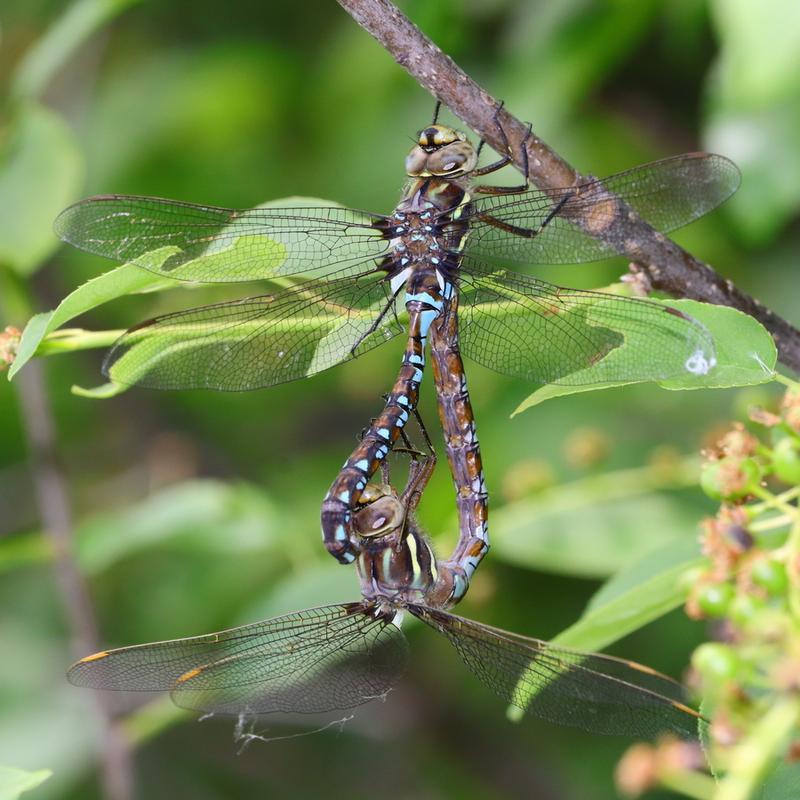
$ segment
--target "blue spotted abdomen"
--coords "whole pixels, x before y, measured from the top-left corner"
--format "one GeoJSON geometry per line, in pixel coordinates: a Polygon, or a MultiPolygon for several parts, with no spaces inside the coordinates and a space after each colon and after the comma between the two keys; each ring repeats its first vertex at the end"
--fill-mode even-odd
{"type": "MultiPolygon", "coordinates": [[[[433,275],[420,275],[410,280],[405,302],[409,315],[409,334],[399,373],[381,414],[376,418],[344,465],[322,503],[321,521],[323,541],[331,554],[343,563],[351,563],[359,551],[358,539],[353,528],[352,517],[365,486],[384,460],[416,406],[425,363],[425,346],[430,326],[442,310],[443,298],[440,289],[440,279],[433,275]]],[[[445,282],[445,295],[450,296],[453,288],[445,282]]]]}

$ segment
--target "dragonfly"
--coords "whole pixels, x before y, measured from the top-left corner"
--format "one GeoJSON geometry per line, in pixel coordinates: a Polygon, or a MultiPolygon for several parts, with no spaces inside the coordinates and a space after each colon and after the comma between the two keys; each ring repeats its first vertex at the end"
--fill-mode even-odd
{"type": "Polygon", "coordinates": [[[115,343],[102,370],[113,382],[167,389],[207,388],[232,391],[262,388],[311,375],[358,356],[400,334],[407,336],[399,374],[381,414],[339,473],[322,503],[322,537],[330,553],[343,563],[353,563],[360,549],[353,518],[361,493],[387,455],[417,401],[429,332],[438,376],[451,375],[450,396],[439,395],[441,420],[464,423],[447,431],[448,455],[465,521],[473,530],[472,557],[475,565],[487,548],[485,487],[479,465],[466,474],[462,464],[480,462],[461,353],[496,371],[542,384],[665,379],[708,372],[716,364],[713,340],[703,325],[682,312],[646,300],[565,288],[508,269],[504,263],[555,264],[586,262],[619,254],[624,243],[613,233],[620,218],[636,213],[660,231],[669,232],[694,220],[721,204],[738,187],[739,173],[733,162],[717,154],[691,152],[562,189],[537,190],[525,185],[500,188],[475,181],[511,163],[511,150],[490,165],[478,166],[479,152],[462,132],[438,123],[422,129],[404,164],[408,182],[393,213],[384,215],[333,206],[229,209],[149,197],[99,196],[83,200],[61,212],[54,225],[61,239],[87,252],[139,266],[169,279],[210,283],[269,281],[291,284],[279,291],[159,316],[132,328],[115,343]],[[445,414],[444,404],[457,405],[460,412],[445,414]]]}
{"type": "Polygon", "coordinates": [[[353,708],[374,699],[385,698],[401,678],[410,656],[400,622],[408,613],[449,640],[469,670],[496,695],[533,716],[596,733],[652,738],[668,732],[686,739],[695,739],[702,717],[685,703],[681,685],[642,664],[601,654],[585,653],[500,629],[456,615],[448,610],[460,600],[454,591],[463,563],[455,551],[450,559],[438,560],[430,542],[413,515],[436,461],[426,436],[430,453],[421,458],[412,457],[407,484],[399,494],[389,482],[368,484],[361,496],[354,523],[363,544],[356,562],[362,597],[356,601],[313,608],[210,634],[102,651],[79,660],[67,673],[74,685],[104,690],[168,691],[176,705],[204,714],[233,715],[241,722],[272,712],[321,713],[353,708]]]}

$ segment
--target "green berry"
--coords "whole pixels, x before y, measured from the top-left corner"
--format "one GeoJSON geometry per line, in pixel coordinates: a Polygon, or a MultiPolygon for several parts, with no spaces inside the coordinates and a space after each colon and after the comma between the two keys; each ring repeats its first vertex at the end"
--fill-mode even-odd
{"type": "Polygon", "coordinates": [[[728,582],[708,584],[701,587],[698,592],[697,599],[698,605],[705,615],[709,617],[719,617],[724,616],[733,598],[734,592],[734,587],[728,582]]]}
{"type": "Polygon", "coordinates": [[[708,642],[699,646],[694,652],[691,659],[692,666],[703,676],[704,680],[710,683],[722,680],[729,680],[735,677],[740,667],[739,658],[735,651],[727,645],[716,642],[708,642]]]}
{"type": "Polygon", "coordinates": [[[726,457],[721,459],[707,463],[701,471],[700,482],[701,487],[708,496],[717,501],[735,501],[748,496],[761,480],[762,472],[759,463],[753,458],[726,457]]]}
{"type": "Polygon", "coordinates": [[[720,461],[712,461],[703,466],[700,477],[700,485],[702,490],[713,500],[719,501],[722,500],[722,492],[720,482],[720,461]]]}
{"type": "Polygon", "coordinates": [[[688,593],[698,584],[707,573],[707,569],[701,566],[696,566],[688,569],[681,574],[678,578],[679,587],[684,591],[688,593]]]}
{"type": "Polygon", "coordinates": [[[767,591],[770,595],[777,595],[785,593],[788,585],[788,578],[785,565],[781,561],[772,558],[756,561],[751,568],[751,577],[754,583],[767,591]]]}
{"type": "Polygon", "coordinates": [[[734,623],[742,627],[750,625],[766,607],[765,601],[759,597],[749,594],[739,593],[732,601],[728,609],[728,614],[734,623]]]}
{"type": "Polygon", "coordinates": [[[787,436],[779,441],[774,447],[772,460],[775,474],[784,483],[795,485],[800,483],[800,443],[793,437],[787,436]]]}

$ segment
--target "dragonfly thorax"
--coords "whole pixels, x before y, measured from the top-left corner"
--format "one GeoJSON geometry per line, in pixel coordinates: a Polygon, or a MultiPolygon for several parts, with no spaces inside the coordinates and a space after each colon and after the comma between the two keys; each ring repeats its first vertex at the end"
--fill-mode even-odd
{"type": "Polygon", "coordinates": [[[419,132],[417,145],[409,152],[405,162],[406,172],[409,177],[459,177],[471,172],[477,164],[478,157],[475,149],[463,133],[448,127],[439,125],[431,125],[419,132]]]}

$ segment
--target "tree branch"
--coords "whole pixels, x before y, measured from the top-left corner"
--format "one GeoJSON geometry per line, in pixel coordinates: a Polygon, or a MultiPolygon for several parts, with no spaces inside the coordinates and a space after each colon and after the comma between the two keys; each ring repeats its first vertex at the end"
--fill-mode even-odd
{"type": "MultiPolygon", "coordinates": [[[[18,383],[21,413],[29,445],[36,500],[44,531],[53,546],[55,575],[62,600],[75,654],[82,656],[99,649],[94,610],[85,581],[76,563],[74,548],[74,529],[65,476],[58,463],[55,428],[44,381],[41,362],[35,360],[21,374],[18,383]]],[[[132,762],[130,748],[120,724],[115,718],[112,701],[101,693],[97,693],[103,736],[103,752],[102,771],[104,796],[110,800],[129,800],[133,795],[132,762]]]]}
{"type": "MultiPolygon", "coordinates": [[[[520,146],[526,142],[529,177],[541,189],[567,187],[587,180],[532,132],[527,139],[528,127],[503,108],[497,115],[498,102],[477,84],[415,26],[388,0],[338,0],[339,4],[368,32],[427,90],[449,108],[494,149],[502,153],[507,151],[498,127],[498,122],[506,136],[518,168],[524,169],[525,163],[520,146]]],[[[773,335],[782,364],[800,373],[800,331],[688,252],[635,216],[619,214],[617,220],[603,231],[592,233],[589,220],[586,226],[587,232],[609,242],[635,263],[634,270],[645,274],[651,288],[676,296],[734,307],[756,318],[773,335]]]]}

